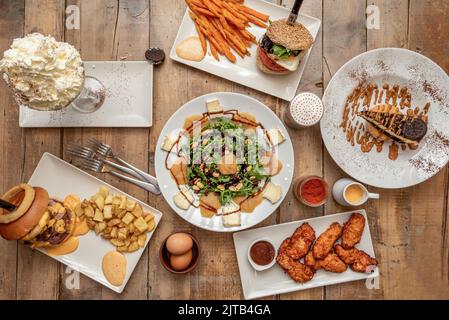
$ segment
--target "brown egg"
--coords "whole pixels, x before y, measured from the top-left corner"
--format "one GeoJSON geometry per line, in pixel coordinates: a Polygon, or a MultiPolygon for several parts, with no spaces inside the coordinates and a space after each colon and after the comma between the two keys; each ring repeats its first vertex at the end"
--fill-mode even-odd
{"type": "Polygon", "coordinates": [[[192,250],[188,250],[187,252],[181,255],[171,255],[170,258],[170,263],[173,269],[177,271],[181,271],[187,269],[189,266],[192,260],[192,250]]]}
{"type": "Polygon", "coordinates": [[[184,233],[174,233],[167,239],[166,243],[166,247],[169,252],[170,253],[174,255],[181,255],[185,253],[191,249],[193,245],[193,241],[192,239],[188,234],[184,233]]]}

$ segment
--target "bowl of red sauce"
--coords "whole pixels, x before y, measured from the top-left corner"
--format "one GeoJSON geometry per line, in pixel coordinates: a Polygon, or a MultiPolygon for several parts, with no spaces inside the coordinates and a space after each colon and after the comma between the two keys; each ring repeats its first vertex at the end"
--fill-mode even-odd
{"type": "Polygon", "coordinates": [[[248,259],[253,268],[257,271],[262,271],[270,268],[274,265],[276,261],[275,259],[277,254],[277,250],[274,244],[271,239],[267,238],[262,238],[256,240],[252,242],[248,249],[248,259]]]}
{"type": "Polygon", "coordinates": [[[325,180],[320,177],[316,176],[307,176],[309,177],[299,178],[295,183],[293,189],[296,198],[305,205],[312,207],[318,207],[324,205],[327,201],[329,197],[329,187],[325,180]]]}

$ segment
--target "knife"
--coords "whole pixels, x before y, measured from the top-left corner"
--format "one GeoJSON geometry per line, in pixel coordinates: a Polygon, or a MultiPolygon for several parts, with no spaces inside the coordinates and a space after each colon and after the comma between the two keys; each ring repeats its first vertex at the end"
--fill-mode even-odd
{"type": "Polygon", "coordinates": [[[294,4],[292,8],[289,16],[287,20],[287,23],[291,25],[292,25],[296,22],[300,8],[303,2],[303,0],[295,0],[294,4]]]}

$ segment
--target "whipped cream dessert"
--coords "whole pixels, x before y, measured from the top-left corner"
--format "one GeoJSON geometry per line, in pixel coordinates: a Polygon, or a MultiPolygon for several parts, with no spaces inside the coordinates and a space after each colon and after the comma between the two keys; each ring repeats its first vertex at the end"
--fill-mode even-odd
{"type": "Polygon", "coordinates": [[[4,56],[0,63],[0,73],[3,73],[3,78],[11,89],[18,103],[37,110],[57,110],[66,106],[76,98],[83,87],[84,77],[84,70],[79,52],[71,45],[67,43],[56,41],[55,38],[37,33],[33,33],[22,38],[18,38],[13,41],[11,48],[4,52],[4,56]]]}

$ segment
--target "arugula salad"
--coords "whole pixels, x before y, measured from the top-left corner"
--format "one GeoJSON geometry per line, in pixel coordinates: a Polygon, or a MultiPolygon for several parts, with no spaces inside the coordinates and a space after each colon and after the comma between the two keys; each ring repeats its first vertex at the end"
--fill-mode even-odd
{"type": "Polygon", "coordinates": [[[269,181],[270,177],[264,169],[262,160],[266,147],[259,142],[256,134],[245,134],[245,127],[225,117],[219,117],[208,121],[201,129],[201,134],[191,135],[188,150],[191,160],[187,168],[187,178],[188,184],[193,191],[201,197],[211,192],[216,193],[222,206],[229,204],[235,197],[249,197],[260,191],[265,182],[269,181]]]}

